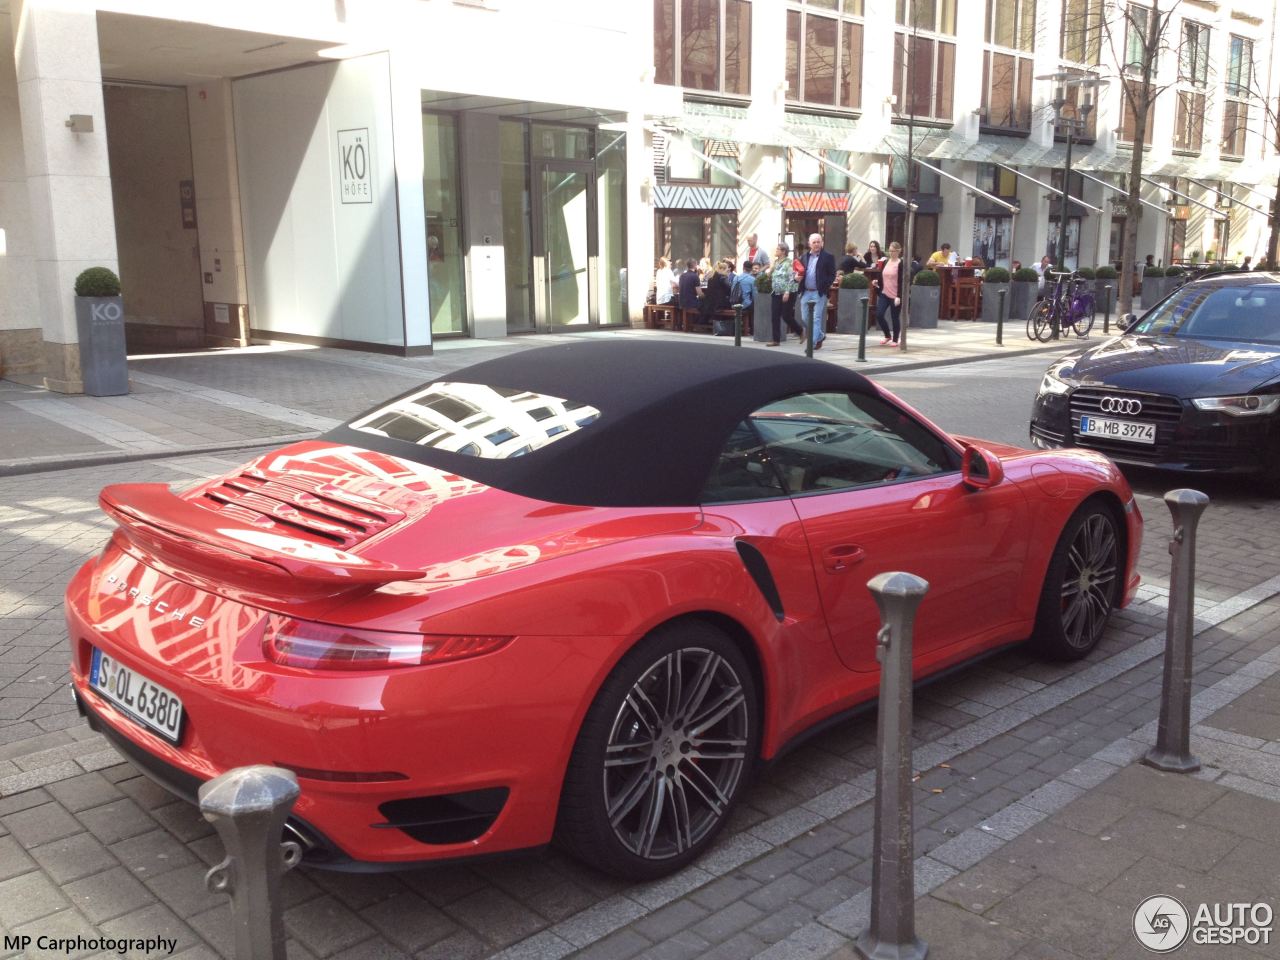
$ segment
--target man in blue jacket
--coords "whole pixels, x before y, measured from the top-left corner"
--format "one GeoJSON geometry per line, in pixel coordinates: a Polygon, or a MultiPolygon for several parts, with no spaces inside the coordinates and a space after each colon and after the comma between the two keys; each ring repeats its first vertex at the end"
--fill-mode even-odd
{"type": "Polygon", "coordinates": [[[742,265],[742,272],[736,275],[733,284],[731,299],[731,304],[742,304],[744,313],[751,311],[753,307],[756,278],[755,274],[758,270],[758,265],[753,264],[752,260],[745,260],[742,265]]]}
{"type": "Polygon", "coordinates": [[[823,249],[823,237],[816,233],[809,236],[809,249],[804,259],[804,274],[800,284],[799,311],[800,324],[807,331],[813,329],[813,350],[822,349],[825,336],[824,330],[829,292],[835,281],[836,267],[834,257],[823,249]]]}

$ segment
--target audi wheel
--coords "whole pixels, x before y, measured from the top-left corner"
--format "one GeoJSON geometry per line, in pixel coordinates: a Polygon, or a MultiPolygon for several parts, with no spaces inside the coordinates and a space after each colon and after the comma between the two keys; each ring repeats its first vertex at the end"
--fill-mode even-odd
{"type": "Polygon", "coordinates": [[[690,621],[657,630],[622,659],[601,688],[584,721],[566,775],[556,830],[557,840],[574,855],[604,871],[631,880],[649,880],[674,872],[701,855],[720,831],[749,779],[758,751],[759,711],[754,678],[743,652],[722,632],[708,624],[690,621]]]}
{"type": "Polygon", "coordinates": [[[1102,503],[1092,502],[1086,504],[1072,516],[1063,530],[1049,564],[1039,602],[1034,639],[1039,650],[1049,658],[1065,660],[1081,659],[1095,648],[1102,636],[1121,589],[1121,538],[1119,522],[1114,512],[1102,503]]]}

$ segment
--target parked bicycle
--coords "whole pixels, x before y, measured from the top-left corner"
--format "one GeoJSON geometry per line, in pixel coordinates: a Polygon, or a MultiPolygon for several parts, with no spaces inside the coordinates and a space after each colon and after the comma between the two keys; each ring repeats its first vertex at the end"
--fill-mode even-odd
{"type": "Polygon", "coordinates": [[[1026,323],[1027,338],[1047,342],[1053,338],[1055,317],[1061,337],[1073,332],[1079,338],[1087,337],[1096,318],[1097,308],[1094,294],[1086,280],[1069,271],[1048,271],[1047,276],[1053,278],[1053,285],[1046,297],[1035,304],[1028,316],[1026,323]]]}

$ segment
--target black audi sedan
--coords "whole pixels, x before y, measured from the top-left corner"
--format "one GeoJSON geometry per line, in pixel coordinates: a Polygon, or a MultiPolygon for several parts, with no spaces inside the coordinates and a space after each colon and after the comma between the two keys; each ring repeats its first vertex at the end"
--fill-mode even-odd
{"type": "Polygon", "coordinates": [[[1034,403],[1030,427],[1031,445],[1042,448],[1077,446],[1103,451],[1116,461],[1189,472],[1252,473],[1280,480],[1280,273],[1214,275],[1185,285],[1158,303],[1119,336],[1056,361],[1046,371],[1034,403]]]}

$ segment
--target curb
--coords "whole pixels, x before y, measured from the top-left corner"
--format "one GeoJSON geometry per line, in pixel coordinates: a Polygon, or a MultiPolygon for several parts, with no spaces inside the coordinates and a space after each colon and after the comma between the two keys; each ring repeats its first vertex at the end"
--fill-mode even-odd
{"type": "MultiPolygon", "coordinates": [[[[246,438],[242,440],[135,453],[119,452],[21,460],[0,461],[0,478],[88,467],[114,465],[141,461],[226,452],[254,447],[280,445],[312,439],[319,435],[319,430],[271,437],[246,438]]],[[[852,369],[874,375],[885,375],[895,372],[956,365],[1051,352],[1063,348],[1063,342],[988,354],[966,355],[888,364],[874,368],[864,366],[874,361],[845,361],[843,357],[822,358],[850,363],[852,369]]]]}
{"type": "Polygon", "coordinates": [[[313,439],[320,434],[317,430],[302,433],[256,438],[155,451],[128,453],[127,452],[79,455],[74,457],[51,457],[44,459],[16,461],[0,461],[0,478],[88,467],[121,464],[145,460],[166,459],[239,450],[262,446],[275,446],[313,439]]]}

